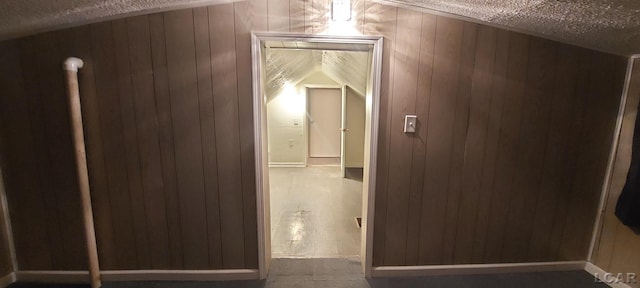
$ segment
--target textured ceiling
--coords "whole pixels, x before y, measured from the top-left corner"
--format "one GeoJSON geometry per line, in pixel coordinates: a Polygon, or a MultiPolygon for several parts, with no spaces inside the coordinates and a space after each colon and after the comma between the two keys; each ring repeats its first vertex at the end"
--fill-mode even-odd
{"type": "Polygon", "coordinates": [[[450,0],[446,1],[432,0],[385,0],[380,2],[407,7],[416,7],[476,19],[481,22],[488,23],[560,41],[608,52],[624,55],[630,55],[640,53],[640,1],[636,0],[450,0]]]}
{"type": "MultiPolygon", "coordinates": [[[[382,3],[430,10],[475,19],[480,22],[487,23],[586,47],[623,55],[640,54],[640,0],[450,0],[446,1],[434,0],[373,0],[382,3]]],[[[0,4],[0,39],[12,38],[33,33],[128,15],[228,2],[232,0],[50,0],[2,0],[0,4]]]]}
{"type": "Polygon", "coordinates": [[[121,15],[128,15],[175,9],[179,8],[201,6],[231,2],[233,0],[0,0],[0,39],[8,39],[43,31],[93,22],[101,20],[115,18],[121,15]]]}

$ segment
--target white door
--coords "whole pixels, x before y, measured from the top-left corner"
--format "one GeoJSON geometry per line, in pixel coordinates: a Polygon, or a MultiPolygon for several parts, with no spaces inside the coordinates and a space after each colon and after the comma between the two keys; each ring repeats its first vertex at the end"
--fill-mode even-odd
{"type": "Polygon", "coordinates": [[[340,88],[308,88],[308,106],[309,138],[309,158],[337,158],[341,156],[341,139],[342,93],[340,88]]]}

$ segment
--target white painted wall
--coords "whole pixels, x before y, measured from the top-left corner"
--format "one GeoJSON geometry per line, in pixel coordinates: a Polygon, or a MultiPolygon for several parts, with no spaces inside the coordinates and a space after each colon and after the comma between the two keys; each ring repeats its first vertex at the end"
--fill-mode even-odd
{"type": "Polygon", "coordinates": [[[353,89],[347,86],[346,93],[346,128],[349,129],[345,134],[345,166],[349,168],[364,168],[365,120],[365,96],[359,94],[353,89]]]}
{"type": "Polygon", "coordinates": [[[281,94],[273,96],[268,95],[267,112],[268,125],[269,157],[269,162],[270,166],[302,166],[305,164],[307,149],[305,130],[304,126],[306,121],[306,104],[304,86],[308,84],[323,85],[339,85],[334,81],[320,71],[317,71],[312,73],[295,86],[289,86],[282,90],[281,94]]]}
{"type": "MultiPolygon", "coordinates": [[[[305,164],[307,152],[307,136],[305,132],[306,114],[305,85],[341,85],[318,69],[309,75],[297,85],[287,87],[277,96],[268,95],[267,111],[269,151],[269,166],[282,166],[301,167],[305,164]]],[[[349,130],[345,144],[345,167],[364,167],[365,100],[364,96],[359,94],[353,89],[347,87],[347,126],[349,130]]]]}

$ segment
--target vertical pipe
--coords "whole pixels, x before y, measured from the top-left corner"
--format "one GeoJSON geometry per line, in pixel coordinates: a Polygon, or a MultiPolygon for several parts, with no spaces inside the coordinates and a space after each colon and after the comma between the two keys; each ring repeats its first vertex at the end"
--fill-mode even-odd
{"type": "Polygon", "coordinates": [[[80,192],[83,217],[87,247],[90,280],[92,288],[97,288],[101,286],[100,274],[94,225],[88,174],[83,128],[81,108],[77,73],[78,69],[83,67],[83,61],[78,58],[71,57],[64,61],[63,70],[65,71],[67,92],[69,103],[69,110],[73,139],[75,156],[77,171],[77,179],[80,192]]]}

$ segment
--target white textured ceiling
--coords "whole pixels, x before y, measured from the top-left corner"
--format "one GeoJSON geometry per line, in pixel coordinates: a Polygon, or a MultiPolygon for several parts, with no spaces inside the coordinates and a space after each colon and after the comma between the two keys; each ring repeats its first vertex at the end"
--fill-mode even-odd
{"type": "MultiPolygon", "coordinates": [[[[628,55],[640,53],[640,0],[450,0],[446,1],[436,0],[374,0],[383,3],[425,9],[476,19],[481,22],[488,23],[553,39],[613,53],[628,55]]],[[[43,31],[127,15],[228,2],[232,0],[54,0],[1,0],[0,5],[0,39],[6,39],[43,31]]]]}
{"type": "Polygon", "coordinates": [[[0,0],[0,39],[8,39],[48,30],[94,22],[105,19],[111,19],[123,15],[128,15],[190,7],[210,5],[229,2],[234,0],[0,0]]]}
{"type": "Polygon", "coordinates": [[[470,18],[508,28],[590,48],[623,55],[640,54],[640,0],[449,0],[445,1],[433,0],[385,0],[380,2],[407,7],[422,8],[470,18]]]}

